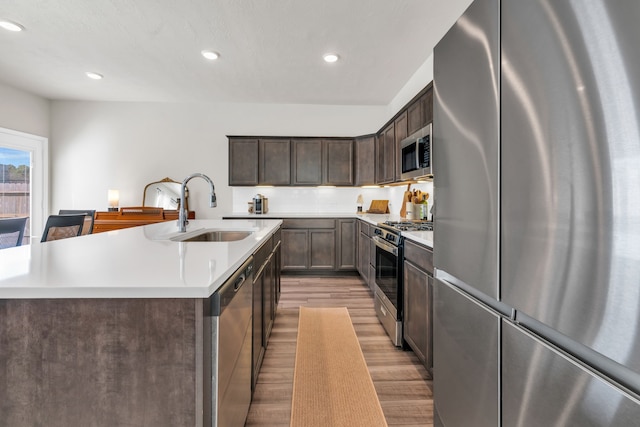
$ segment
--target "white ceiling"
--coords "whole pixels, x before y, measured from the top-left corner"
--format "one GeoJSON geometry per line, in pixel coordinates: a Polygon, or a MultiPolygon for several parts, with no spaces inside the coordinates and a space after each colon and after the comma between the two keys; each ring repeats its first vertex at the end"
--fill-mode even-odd
{"type": "Polygon", "coordinates": [[[431,53],[434,46],[472,0],[4,0],[0,0],[0,18],[20,23],[27,30],[17,33],[0,30],[0,82],[55,100],[292,103],[351,105],[387,105],[431,53]],[[202,49],[216,50],[222,57],[210,63],[199,54],[202,49]],[[342,59],[336,64],[325,64],[321,56],[328,52],[337,52],[342,59]],[[102,81],[89,80],[85,71],[95,71],[106,76],[102,81]]]}

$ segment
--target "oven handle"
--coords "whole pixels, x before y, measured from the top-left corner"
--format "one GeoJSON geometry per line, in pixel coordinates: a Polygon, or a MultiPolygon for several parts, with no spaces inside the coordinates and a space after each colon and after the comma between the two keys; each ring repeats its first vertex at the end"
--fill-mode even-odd
{"type": "Polygon", "coordinates": [[[385,242],[381,237],[377,236],[373,236],[373,238],[375,245],[381,249],[394,255],[394,256],[398,256],[398,248],[385,242]]]}

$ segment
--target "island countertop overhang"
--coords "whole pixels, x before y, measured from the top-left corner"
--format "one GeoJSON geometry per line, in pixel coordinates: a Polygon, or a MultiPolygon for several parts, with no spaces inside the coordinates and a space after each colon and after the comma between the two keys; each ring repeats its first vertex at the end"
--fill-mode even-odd
{"type": "Polygon", "coordinates": [[[229,230],[253,230],[248,238],[233,242],[176,242],[165,238],[176,234],[177,227],[174,221],[44,243],[40,243],[3,250],[0,256],[0,299],[91,298],[207,298],[216,291],[235,270],[265,242],[280,227],[281,220],[256,219],[252,220],[191,220],[186,232],[204,228],[211,228],[229,230]]]}

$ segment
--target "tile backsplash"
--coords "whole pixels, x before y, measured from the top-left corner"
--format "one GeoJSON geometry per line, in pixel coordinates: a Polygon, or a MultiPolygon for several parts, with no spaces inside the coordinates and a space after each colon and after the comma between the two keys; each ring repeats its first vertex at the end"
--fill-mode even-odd
{"type": "MultiPolygon", "coordinates": [[[[354,213],[357,209],[357,198],[361,193],[364,199],[363,208],[366,212],[373,200],[388,199],[390,204],[390,213],[399,215],[403,194],[407,187],[403,186],[375,188],[313,187],[233,187],[232,191],[233,197],[233,213],[243,213],[248,212],[248,204],[257,193],[261,194],[269,199],[269,213],[354,213]]],[[[411,189],[419,189],[430,194],[432,202],[433,192],[433,182],[417,184],[412,184],[411,189]]]]}

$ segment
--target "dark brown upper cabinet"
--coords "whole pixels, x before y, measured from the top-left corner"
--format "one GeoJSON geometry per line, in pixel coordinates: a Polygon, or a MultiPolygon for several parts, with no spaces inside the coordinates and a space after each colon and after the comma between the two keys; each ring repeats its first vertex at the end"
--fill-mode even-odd
{"type": "Polygon", "coordinates": [[[402,169],[400,152],[401,154],[401,141],[408,136],[408,114],[405,109],[394,121],[395,137],[395,174],[394,179],[396,182],[401,180],[401,175],[402,169]]]}
{"type": "Polygon", "coordinates": [[[251,137],[229,136],[229,186],[254,186],[262,184],[281,186],[310,186],[327,185],[344,186],[380,184],[387,184],[401,181],[400,141],[432,122],[433,108],[432,82],[419,93],[375,135],[360,136],[355,138],[289,137],[251,137]]]}
{"type": "Polygon", "coordinates": [[[408,122],[408,135],[410,135],[432,122],[433,107],[432,109],[433,101],[433,97],[432,86],[431,83],[419,97],[411,102],[407,108],[408,122]]]}
{"type": "Polygon", "coordinates": [[[352,139],[332,139],[330,140],[323,140],[323,164],[324,168],[323,181],[323,185],[348,186],[354,186],[354,143],[352,139]]]}
{"type": "Polygon", "coordinates": [[[229,138],[229,186],[254,186],[259,184],[259,139],[246,139],[242,138],[234,139],[229,138]]]}
{"type": "Polygon", "coordinates": [[[290,185],[291,181],[291,144],[289,139],[260,139],[259,166],[259,178],[260,184],[286,186],[290,185]]]}
{"type": "Polygon", "coordinates": [[[311,186],[322,185],[323,181],[322,176],[322,164],[323,144],[321,139],[292,139],[292,185],[311,186]]]}
{"type": "Polygon", "coordinates": [[[376,163],[375,148],[375,135],[369,135],[367,136],[359,137],[355,139],[355,186],[372,185],[376,184],[375,175],[375,167],[376,163]]]}
{"type": "Polygon", "coordinates": [[[376,141],[376,154],[377,158],[376,165],[376,183],[381,184],[392,183],[395,179],[395,160],[396,156],[395,149],[395,127],[394,122],[392,122],[378,134],[376,141]]]}

